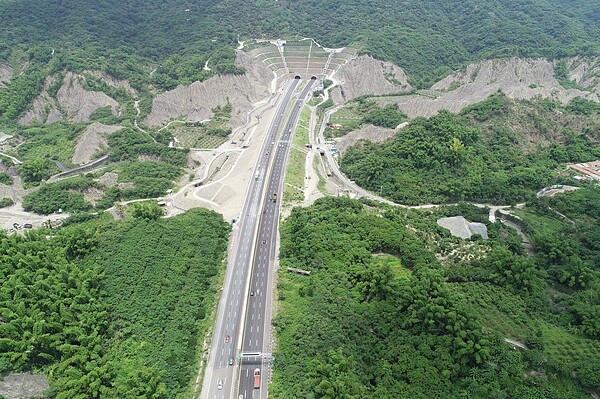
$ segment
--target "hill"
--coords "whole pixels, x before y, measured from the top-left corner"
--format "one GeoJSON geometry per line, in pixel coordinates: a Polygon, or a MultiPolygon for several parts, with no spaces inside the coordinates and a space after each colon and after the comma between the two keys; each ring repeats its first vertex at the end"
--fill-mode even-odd
{"type": "Polygon", "coordinates": [[[576,98],[565,107],[551,100],[510,100],[500,92],[483,102],[472,105],[455,115],[445,111],[428,119],[418,117],[388,141],[378,144],[363,142],[349,148],[341,160],[342,170],[360,185],[400,203],[408,204],[443,203],[466,200],[502,204],[522,202],[532,197],[540,188],[562,179],[555,171],[567,162],[581,162],[595,160],[600,156],[597,144],[600,139],[598,103],[576,98]]]}
{"type": "Polygon", "coordinates": [[[453,67],[481,58],[512,56],[543,56],[552,58],[565,56],[598,54],[600,39],[600,6],[594,0],[578,0],[566,2],[555,0],[511,1],[488,0],[480,1],[450,1],[446,2],[409,0],[402,3],[326,0],[317,2],[311,0],[268,2],[255,0],[242,2],[233,0],[217,1],[204,0],[195,2],[174,0],[160,1],[114,0],[67,2],[56,0],[18,0],[0,2],[0,24],[4,27],[0,42],[0,58],[14,63],[45,62],[53,52],[59,56],[61,65],[74,70],[89,68],[103,70],[118,78],[128,78],[137,87],[149,82],[161,89],[173,88],[175,84],[204,79],[217,72],[234,73],[241,72],[233,63],[238,38],[296,36],[312,37],[327,47],[351,45],[378,58],[392,61],[406,70],[418,87],[426,86],[453,67]],[[202,68],[210,58],[212,72],[202,68]]]}
{"type": "Polygon", "coordinates": [[[448,398],[585,398],[590,397],[579,384],[598,389],[600,384],[596,370],[600,363],[599,326],[593,315],[599,311],[597,249],[581,232],[597,234],[598,206],[585,208],[584,204],[597,198],[599,191],[595,188],[540,202],[520,214],[530,221],[528,233],[536,236],[536,256],[524,256],[519,237],[501,222],[489,223],[487,210],[465,205],[424,210],[410,210],[338,198],[322,198],[309,208],[296,208],[282,226],[281,268],[292,267],[311,271],[310,276],[280,272],[277,286],[280,312],[274,322],[279,341],[271,393],[278,398],[448,398]],[[462,215],[487,225],[490,240],[453,238],[435,223],[439,217],[462,215]],[[577,222],[580,233],[551,209],[557,206],[577,222]],[[563,237],[550,241],[547,237],[563,237]]]}

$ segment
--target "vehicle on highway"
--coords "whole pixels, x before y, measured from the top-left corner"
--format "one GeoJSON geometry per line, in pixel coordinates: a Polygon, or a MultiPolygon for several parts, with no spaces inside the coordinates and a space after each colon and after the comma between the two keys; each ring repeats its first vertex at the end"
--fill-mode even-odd
{"type": "Polygon", "coordinates": [[[259,389],[260,387],[260,378],[261,380],[260,369],[258,368],[257,367],[254,371],[254,389],[259,389]]]}
{"type": "Polygon", "coordinates": [[[230,357],[228,363],[230,366],[234,364],[234,358],[232,357],[230,357]]]}
{"type": "Polygon", "coordinates": [[[218,380],[217,388],[220,390],[223,388],[223,380],[221,379],[218,380]]]}
{"type": "Polygon", "coordinates": [[[225,343],[229,343],[230,341],[230,336],[228,335],[226,335],[225,339],[225,343]]]}
{"type": "Polygon", "coordinates": [[[250,296],[254,296],[254,291],[251,291],[250,294],[250,296]]]}
{"type": "Polygon", "coordinates": [[[273,193],[272,198],[272,202],[276,202],[277,200],[277,193],[273,193]]]}

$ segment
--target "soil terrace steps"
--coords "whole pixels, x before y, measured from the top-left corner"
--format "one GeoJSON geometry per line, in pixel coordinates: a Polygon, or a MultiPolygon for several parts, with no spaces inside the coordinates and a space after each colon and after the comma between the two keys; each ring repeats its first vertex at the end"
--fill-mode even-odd
{"type": "Polygon", "coordinates": [[[297,39],[293,40],[280,40],[268,42],[256,42],[249,45],[247,51],[249,55],[261,61],[273,71],[278,78],[282,78],[286,76],[292,78],[297,75],[303,77],[316,76],[319,78],[324,78],[331,75],[341,66],[357,55],[356,50],[350,48],[328,49],[322,47],[312,39],[297,39]]]}

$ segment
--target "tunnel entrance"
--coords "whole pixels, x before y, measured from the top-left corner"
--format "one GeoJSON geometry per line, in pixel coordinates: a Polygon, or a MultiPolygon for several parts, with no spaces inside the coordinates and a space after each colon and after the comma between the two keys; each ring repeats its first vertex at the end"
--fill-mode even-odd
{"type": "Polygon", "coordinates": [[[313,75],[312,77],[311,75],[311,80],[317,80],[318,79],[317,76],[313,75]]]}
{"type": "Polygon", "coordinates": [[[294,79],[299,79],[297,80],[301,79],[301,76],[300,75],[295,75],[294,79]]]}

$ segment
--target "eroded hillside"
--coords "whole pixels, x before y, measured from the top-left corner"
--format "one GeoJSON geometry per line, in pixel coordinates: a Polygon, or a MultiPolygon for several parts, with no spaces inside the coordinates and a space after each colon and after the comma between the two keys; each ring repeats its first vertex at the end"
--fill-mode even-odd
{"type": "Polygon", "coordinates": [[[211,118],[213,114],[212,109],[218,106],[223,106],[229,102],[233,109],[230,126],[238,126],[246,121],[246,113],[252,108],[253,104],[270,96],[270,84],[274,74],[261,62],[252,58],[245,53],[240,51],[236,57],[236,65],[244,68],[246,73],[238,74],[217,75],[203,82],[195,82],[190,85],[183,85],[159,95],[154,99],[151,111],[144,122],[151,126],[161,125],[172,119],[182,116],[187,122],[198,122],[211,118]]]}
{"type": "Polygon", "coordinates": [[[119,105],[117,101],[104,93],[96,91],[87,90],[83,87],[82,82],[86,77],[71,72],[67,72],[62,80],[56,76],[51,76],[46,79],[42,92],[33,102],[29,110],[19,119],[19,123],[23,125],[29,125],[35,123],[40,123],[49,124],[64,120],[74,122],[87,122],[94,111],[104,107],[109,107],[112,114],[117,115],[119,105]],[[57,85],[59,87],[55,94],[49,92],[55,90],[57,85]]]}
{"type": "MultiPolygon", "coordinates": [[[[551,98],[565,104],[576,97],[581,97],[598,102],[597,82],[592,81],[591,77],[599,68],[597,63],[595,67],[590,67],[579,75],[582,82],[580,88],[567,88],[557,79],[556,68],[556,63],[542,59],[525,59],[509,58],[503,59],[488,60],[478,63],[469,65],[464,71],[453,73],[435,84],[428,90],[419,95],[410,96],[382,101],[386,103],[393,101],[410,117],[425,116],[431,116],[443,109],[456,112],[471,104],[485,100],[490,95],[500,90],[511,98],[520,99],[530,99],[536,97],[551,98]]],[[[571,66],[576,65],[571,60],[571,66]]]]}

